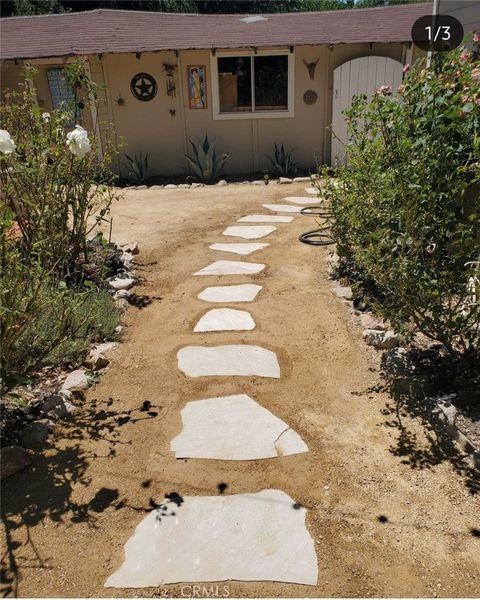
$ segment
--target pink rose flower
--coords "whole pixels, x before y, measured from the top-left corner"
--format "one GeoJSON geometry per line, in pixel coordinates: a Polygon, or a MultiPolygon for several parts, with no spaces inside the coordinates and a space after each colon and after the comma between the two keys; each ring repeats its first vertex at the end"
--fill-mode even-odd
{"type": "Polygon", "coordinates": [[[473,35],[473,41],[476,43],[480,43],[480,33],[475,31],[473,35]]]}
{"type": "Polygon", "coordinates": [[[403,66],[403,73],[404,73],[408,72],[411,68],[410,63],[409,65],[408,63],[403,66]]]}
{"type": "Polygon", "coordinates": [[[383,85],[378,89],[376,93],[380,95],[390,95],[392,91],[392,89],[390,85],[383,85]]]}
{"type": "Polygon", "coordinates": [[[470,53],[467,51],[463,51],[460,56],[460,60],[463,62],[464,62],[468,61],[470,57],[470,53]]]}

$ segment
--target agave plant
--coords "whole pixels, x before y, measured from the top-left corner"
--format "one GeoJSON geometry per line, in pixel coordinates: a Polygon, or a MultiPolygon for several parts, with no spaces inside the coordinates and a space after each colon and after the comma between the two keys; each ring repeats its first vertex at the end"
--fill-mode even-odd
{"type": "Polygon", "coordinates": [[[211,143],[206,135],[203,143],[190,141],[193,152],[193,156],[185,155],[188,164],[191,168],[196,178],[203,183],[211,183],[215,181],[220,174],[224,164],[229,157],[228,154],[217,155],[215,149],[215,139],[211,143]]]}
{"type": "Polygon", "coordinates": [[[273,167],[274,172],[276,176],[290,177],[295,175],[297,171],[297,165],[293,156],[293,150],[285,150],[283,142],[280,146],[275,142],[273,155],[267,155],[273,167]]]}
{"type": "Polygon", "coordinates": [[[135,153],[134,157],[125,154],[125,158],[127,162],[128,176],[129,180],[136,184],[143,184],[147,182],[149,174],[148,157],[148,153],[144,154],[141,150],[139,153],[135,153]]]}

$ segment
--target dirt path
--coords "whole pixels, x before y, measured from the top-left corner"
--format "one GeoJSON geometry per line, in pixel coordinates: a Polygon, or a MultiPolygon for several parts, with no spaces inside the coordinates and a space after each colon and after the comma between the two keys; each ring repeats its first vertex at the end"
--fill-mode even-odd
{"type": "Polygon", "coordinates": [[[282,584],[229,582],[229,596],[476,596],[480,590],[480,501],[470,493],[468,478],[443,459],[432,433],[429,439],[418,424],[405,415],[400,418],[407,432],[401,433],[391,399],[379,387],[376,353],[362,343],[360,332],[345,307],[330,291],[323,250],[297,243],[297,235],[311,226],[311,219],[299,216],[265,239],[271,246],[244,259],[268,264],[266,270],[254,276],[192,277],[192,273],[217,259],[243,259],[207,249],[211,243],[241,240],[222,238],[221,231],[244,214],[266,212],[261,202],[281,201],[283,195],[303,195],[303,185],[259,187],[243,186],[131,192],[114,209],[114,237],[139,240],[141,272],[146,281],[136,292],[161,297],[144,309],[129,308],[125,317],[124,342],[100,384],[89,390],[80,413],[70,424],[59,426],[46,456],[35,458],[35,469],[18,474],[5,482],[3,511],[7,519],[20,579],[17,592],[22,596],[128,596],[189,595],[180,584],[140,590],[104,589],[104,581],[123,562],[123,546],[148,509],[150,498],[160,499],[172,490],[183,495],[216,495],[218,483],[228,484],[227,495],[270,488],[282,490],[307,508],[307,526],[315,542],[319,568],[318,587],[282,584]],[[310,449],[308,453],[276,459],[244,462],[175,459],[168,446],[181,429],[180,411],[188,400],[225,395],[229,393],[248,393],[299,433],[310,449]],[[176,350],[195,343],[256,343],[276,352],[282,368],[281,381],[258,378],[236,378],[235,391],[225,385],[225,378],[188,379],[176,368],[176,350]],[[207,285],[258,282],[265,287],[253,304],[230,306],[249,310],[258,325],[252,332],[192,333],[193,325],[211,305],[195,297],[207,285]],[[146,399],[153,404],[149,413],[139,410],[146,399]]]}

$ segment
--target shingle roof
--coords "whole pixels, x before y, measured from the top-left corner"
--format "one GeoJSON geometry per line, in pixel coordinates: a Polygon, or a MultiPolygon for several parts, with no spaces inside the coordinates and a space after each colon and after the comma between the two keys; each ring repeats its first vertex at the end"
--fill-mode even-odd
{"type": "Polygon", "coordinates": [[[0,55],[1,59],[30,58],[99,53],[116,53],[164,50],[255,47],[371,42],[398,42],[409,41],[411,26],[417,18],[431,12],[431,4],[424,3],[377,8],[298,13],[286,13],[258,15],[181,14],[102,9],[68,14],[2,18],[0,22],[0,55]]]}

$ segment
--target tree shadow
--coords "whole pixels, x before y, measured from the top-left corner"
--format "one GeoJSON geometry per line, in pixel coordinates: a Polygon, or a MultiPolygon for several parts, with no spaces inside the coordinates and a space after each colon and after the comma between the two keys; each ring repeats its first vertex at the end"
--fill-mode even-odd
{"type": "MultiPolygon", "coordinates": [[[[115,411],[112,407],[115,401],[111,398],[106,402],[91,401],[88,408],[62,423],[61,444],[55,439],[44,448],[44,452],[35,454],[30,468],[5,480],[2,485],[1,517],[3,522],[6,550],[1,559],[1,597],[17,596],[19,579],[23,570],[39,568],[48,569],[49,557],[41,556],[36,547],[32,535],[32,529],[48,519],[58,523],[85,523],[94,529],[97,525],[98,516],[110,506],[118,507],[119,493],[117,489],[103,488],[97,491],[89,501],[84,503],[74,500],[73,492],[79,485],[87,486],[92,482],[87,473],[88,465],[95,459],[112,457],[116,454],[115,446],[122,442],[119,438],[121,427],[157,417],[159,408],[146,401],[139,408],[126,411],[115,411]],[[106,455],[87,451],[80,445],[84,439],[107,443],[109,450],[106,455]],[[25,542],[17,542],[19,535],[24,534],[25,542]]],[[[147,513],[151,508],[138,508],[147,513]]]]}

